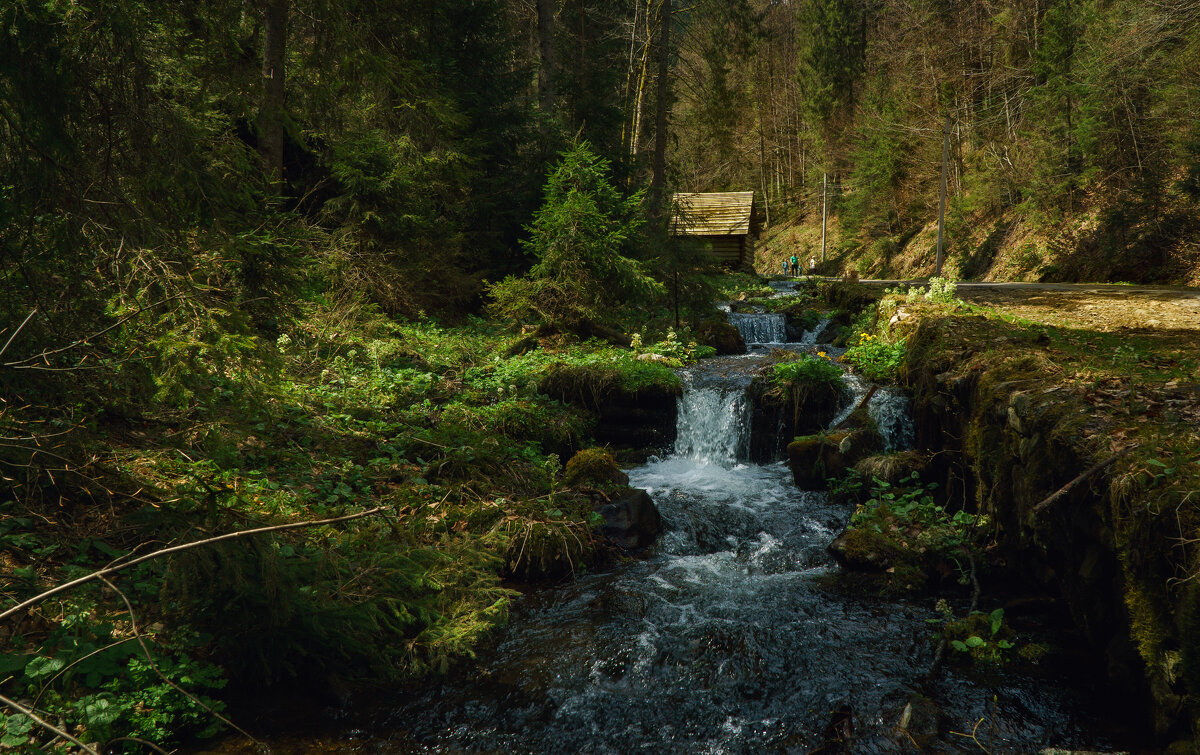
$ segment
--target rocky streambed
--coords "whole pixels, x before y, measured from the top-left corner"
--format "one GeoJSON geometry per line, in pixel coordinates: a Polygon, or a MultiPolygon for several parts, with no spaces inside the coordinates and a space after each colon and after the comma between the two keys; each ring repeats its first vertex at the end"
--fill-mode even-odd
{"type": "MultiPolygon", "coordinates": [[[[1035,600],[1010,614],[1014,628],[1082,651],[1056,653],[1044,664],[946,664],[933,675],[939,652],[931,627],[942,608],[967,613],[968,591],[950,592],[939,607],[933,594],[880,593],[846,578],[827,548],[847,524],[852,512],[822,492],[799,489],[792,469],[770,449],[782,449],[784,420],[765,421],[751,385],[769,358],[751,335],[750,355],[709,359],[683,372],[683,394],[676,399],[674,441],[669,451],[629,470],[632,485],[647,491],[662,516],[665,532],[650,554],[560,586],[532,589],[517,603],[510,622],[478,656],[441,681],[383,694],[314,736],[276,740],[280,751],[547,753],[939,752],[1050,753],[1069,751],[1133,751],[1148,740],[1131,716],[1078,635],[1057,622],[1052,601],[1035,600]]],[[[910,424],[901,395],[885,392],[867,404],[886,446],[897,450],[930,437],[929,406],[921,403],[916,425],[910,424]]],[[[854,382],[823,422],[834,425],[864,397],[868,387],[854,382]]]]}

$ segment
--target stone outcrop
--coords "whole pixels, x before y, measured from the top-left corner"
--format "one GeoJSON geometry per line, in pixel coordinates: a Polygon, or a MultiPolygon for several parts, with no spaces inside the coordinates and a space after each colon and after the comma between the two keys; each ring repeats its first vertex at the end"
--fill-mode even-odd
{"type": "Polygon", "coordinates": [[[601,533],[619,547],[625,550],[637,550],[653,544],[664,528],[659,511],[646,491],[634,488],[625,495],[598,509],[605,522],[599,527],[601,533]]]}
{"type": "Polygon", "coordinates": [[[914,387],[914,416],[920,448],[937,452],[923,476],[938,480],[949,499],[964,500],[989,521],[997,547],[991,555],[992,580],[1009,580],[1025,591],[1038,588],[1064,602],[1083,638],[1102,655],[1110,678],[1141,704],[1161,743],[1179,740],[1170,752],[1190,752],[1200,718],[1200,598],[1197,584],[1169,587],[1176,574],[1168,554],[1179,533],[1170,531],[1168,518],[1157,516],[1145,491],[1119,464],[1105,465],[1114,453],[1102,425],[1080,398],[1056,384],[1053,364],[1037,353],[982,359],[979,351],[955,351],[945,346],[948,322],[933,319],[921,322],[909,338],[908,378],[914,387]]]}
{"type": "Polygon", "coordinates": [[[746,344],[737,328],[725,319],[714,319],[702,321],[695,329],[695,338],[698,343],[715,348],[718,355],[741,355],[747,352],[746,344]]]}
{"type": "Polygon", "coordinates": [[[681,391],[679,384],[648,384],[632,390],[622,384],[619,374],[584,365],[561,365],[550,370],[539,383],[538,390],[551,397],[586,409],[597,418],[593,436],[598,442],[613,449],[617,456],[624,461],[643,461],[649,455],[671,447],[675,440],[677,410],[676,399],[681,391]]]}
{"type": "Polygon", "coordinates": [[[871,427],[806,436],[797,438],[787,446],[787,458],[796,486],[806,490],[820,490],[828,487],[828,481],[839,477],[860,460],[883,449],[883,444],[879,434],[871,427]]]}

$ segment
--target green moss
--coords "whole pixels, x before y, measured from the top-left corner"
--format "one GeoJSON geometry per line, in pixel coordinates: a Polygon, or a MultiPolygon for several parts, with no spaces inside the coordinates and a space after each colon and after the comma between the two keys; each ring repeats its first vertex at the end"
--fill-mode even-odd
{"type": "Polygon", "coordinates": [[[1181,663],[1180,674],[1188,690],[1200,690],[1200,583],[1194,580],[1185,587],[1177,612],[1176,619],[1179,635],[1183,639],[1181,643],[1181,663]]]}
{"type": "Polygon", "coordinates": [[[613,457],[607,450],[599,448],[583,449],[570,458],[565,467],[564,482],[571,487],[592,486],[627,485],[628,477],[617,465],[613,457]]]}
{"type": "Polygon", "coordinates": [[[1018,656],[1026,662],[1034,664],[1040,664],[1052,651],[1050,645],[1043,643],[1035,643],[1022,644],[1017,650],[1018,656]]]}

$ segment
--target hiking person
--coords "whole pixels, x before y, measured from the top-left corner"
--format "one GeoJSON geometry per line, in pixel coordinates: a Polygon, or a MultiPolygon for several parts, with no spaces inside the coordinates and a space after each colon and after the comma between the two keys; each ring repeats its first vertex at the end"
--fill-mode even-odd
{"type": "Polygon", "coordinates": [[[791,273],[794,276],[798,275],[798,258],[793,254],[790,259],[790,263],[791,273]]]}
{"type": "Polygon", "coordinates": [[[782,260],[782,274],[787,275],[789,268],[789,263],[786,258],[782,260]]]}

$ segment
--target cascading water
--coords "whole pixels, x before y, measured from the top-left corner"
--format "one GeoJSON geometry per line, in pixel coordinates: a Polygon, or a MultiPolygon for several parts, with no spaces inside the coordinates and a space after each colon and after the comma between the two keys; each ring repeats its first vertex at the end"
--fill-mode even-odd
{"type": "Polygon", "coordinates": [[[876,423],[879,432],[883,439],[886,451],[911,449],[915,439],[915,430],[910,411],[910,401],[903,393],[887,388],[880,388],[868,403],[868,410],[872,418],[876,423]]]}
{"type": "Polygon", "coordinates": [[[728,319],[738,330],[746,344],[784,343],[787,339],[786,319],[783,314],[765,313],[729,313],[728,319]]]}
{"type": "MultiPolygon", "coordinates": [[[[903,450],[913,447],[915,432],[909,409],[910,405],[909,399],[902,392],[886,387],[878,387],[867,405],[867,411],[875,422],[887,451],[903,450]]],[[[843,422],[859,405],[870,389],[872,385],[854,373],[847,373],[844,377],[848,398],[839,414],[830,422],[830,427],[835,427],[843,422]]]]}
{"type": "Polygon", "coordinates": [[[684,377],[686,390],[678,402],[676,455],[703,464],[730,464],[746,458],[749,444],[750,406],[742,388],[717,385],[691,386],[692,377],[684,377]]]}
{"type": "Polygon", "coordinates": [[[810,330],[806,330],[802,336],[799,342],[802,346],[810,347],[815,346],[818,342],[818,340],[825,331],[831,322],[831,318],[823,318],[810,330]]]}
{"type": "MultiPolygon", "coordinates": [[[[944,731],[970,732],[980,719],[988,719],[991,752],[1032,753],[1048,746],[1094,749],[1107,745],[1100,720],[1081,706],[1079,694],[1046,681],[995,671],[978,677],[950,664],[934,686],[920,689],[919,681],[932,663],[931,601],[871,600],[831,585],[836,569],[825,548],[848,520],[848,507],[831,504],[823,494],[797,491],[784,464],[743,464],[749,415],[743,391],[765,360],[754,356],[709,359],[685,372],[675,453],[629,471],[632,484],[649,491],[668,525],[653,557],[624,563],[611,572],[583,576],[569,584],[530,593],[519,601],[507,629],[467,672],[406,697],[369,727],[376,735],[357,730],[346,752],[529,753],[810,753],[821,747],[834,710],[846,711],[854,730],[854,745],[819,752],[885,753],[913,751],[895,723],[915,692],[935,698],[948,724],[925,751],[971,753],[974,744],[944,731]]],[[[899,405],[890,399],[881,403],[883,419],[899,405]]],[[[905,431],[889,430],[897,444],[905,431]]]]}

